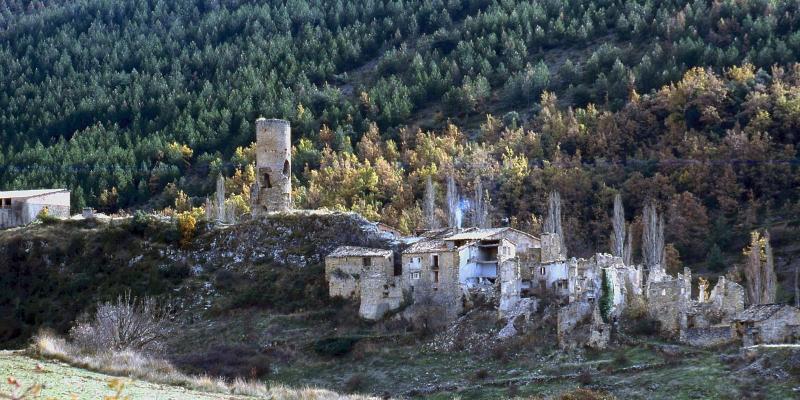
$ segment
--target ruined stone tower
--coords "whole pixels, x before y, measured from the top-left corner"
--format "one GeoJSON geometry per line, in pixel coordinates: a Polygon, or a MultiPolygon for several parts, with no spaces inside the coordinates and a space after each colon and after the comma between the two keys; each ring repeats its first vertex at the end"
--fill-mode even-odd
{"type": "Polygon", "coordinates": [[[255,185],[257,193],[253,210],[253,215],[262,215],[268,212],[277,212],[290,210],[292,206],[291,195],[291,132],[290,123],[284,120],[259,118],[256,122],[256,157],[257,185],[255,185]]]}

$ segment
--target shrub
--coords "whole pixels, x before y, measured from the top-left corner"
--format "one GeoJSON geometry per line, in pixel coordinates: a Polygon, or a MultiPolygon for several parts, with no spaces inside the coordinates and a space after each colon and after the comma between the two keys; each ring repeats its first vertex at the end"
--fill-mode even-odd
{"type": "Polygon", "coordinates": [[[232,380],[237,378],[258,379],[266,378],[271,372],[271,360],[269,356],[261,351],[258,347],[242,345],[221,345],[212,347],[205,351],[198,351],[186,356],[177,359],[176,364],[189,372],[205,373],[214,376],[221,376],[232,380]]]}
{"type": "Polygon", "coordinates": [[[581,384],[584,385],[589,385],[593,382],[593,378],[591,372],[587,369],[583,369],[579,374],[576,380],[581,384]]]}
{"type": "Polygon", "coordinates": [[[316,341],[314,345],[314,350],[318,355],[333,357],[337,357],[345,355],[351,352],[354,346],[359,340],[359,338],[353,337],[334,337],[330,338],[327,338],[316,341]]]}
{"type": "Polygon", "coordinates": [[[615,398],[611,395],[606,393],[583,388],[579,388],[562,394],[557,398],[560,400],[614,400],[615,398]]]}
{"type": "Polygon", "coordinates": [[[172,329],[172,310],[169,305],[158,303],[154,298],[146,297],[140,300],[132,296],[130,292],[126,292],[114,302],[106,302],[98,304],[94,313],[82,316],[70,331],[70,336],[75,343],[85,350],[96,353],[111,350],[119,351],[123,350],[154,351],[161,350],[163,341],[170,333],[172,329]]]}
{"type": "Polygon", "coordinates": [[[38,220],[44,224],[52,224],[58,222],[59,220],[58,218],[50,214],[49,211],[47,207],[45,207],[38,213],[37,218],[38,220]]]}
{"type": "Polygon", "coordinates": [[[483,368],[478,370],[474,373],[474,379],[477,380],[484,380],[488,378],[489,376],[489,372],[487,369],[483,368]]]}
{"type": "Polygon", "coordinates": [[[624,351],[621,351],[617,352],[614,358],[614,364],[619,367],[626,366],[629,362],[630,361],[627,355],[624,351]]]}
{"type": "Polygon", "coordinates": [[[352,374],[344,383],[344,390],[350,393],[355,392],[363,388],[365,379],[362,375],[358,374],[352,374]]]}

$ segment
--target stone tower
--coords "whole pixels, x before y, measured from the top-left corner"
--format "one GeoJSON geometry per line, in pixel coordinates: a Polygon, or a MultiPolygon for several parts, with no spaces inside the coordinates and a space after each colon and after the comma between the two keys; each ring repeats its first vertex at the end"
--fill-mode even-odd
{"type": "Polygon", "coordinates": [[[257,185],[253,185],[257,190],[255,205],[253,209],[253,215],[262,215],[268,212],[278,212],[287,211],[292,208],[291,193],[291,132],[290,123],[284,120],[259,118],[256,122],[256,159],[257,185]]]}

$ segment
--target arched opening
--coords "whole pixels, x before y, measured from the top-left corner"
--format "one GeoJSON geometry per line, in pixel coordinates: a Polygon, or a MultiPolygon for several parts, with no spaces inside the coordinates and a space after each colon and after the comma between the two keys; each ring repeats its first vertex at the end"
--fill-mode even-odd
{"type": "Polygon", "coordinates": [[[290,167],[289,160],[285,160],[284,162],[283,169],[283,174],[284,176],[288,176],[290,172],[290,167]]]}

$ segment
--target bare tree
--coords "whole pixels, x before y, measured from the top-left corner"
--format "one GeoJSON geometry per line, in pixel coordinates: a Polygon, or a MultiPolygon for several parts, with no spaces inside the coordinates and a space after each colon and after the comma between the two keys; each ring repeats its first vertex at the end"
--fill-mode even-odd
{"type": "Polygon", "coordinates": [[[251,184],[250,191],[250,207],[252,216],[256,216],[258,213],[258,194],[260,191],[260,184],[258,178],[251,184]]]}
{"type": "Polygon", "coordinates": [[[429,229],[435,229],[439,227],[437,222],[435,198],[435,189],[432,180],[431,176],[428,176],[426,182],[424,198],[424,207],[426,227],[429,229]]]}
{"type": "Polygon", "coordinates": [[[751,241],[749,247],[744,250],[747,259],[744,269],[747,293],[751,304],[769,304],[775,302],[777,290],[777,278],[774,269],[774,263],[772,251],[769,238],[769,233],[765,232],[763,236],[756,231],[751,233],[751,241]]]}
{"type": "Polygon", "coordinates": [[[476,177],[474,193],[473,211],[474,225],[480,228],[484,228],[488,227],[488,207],[486,199],[487,195],[484,191],[482,181],[480,177],[476,177]]]}
{"type": "Polygon", "coordinates": [[[448,221],[450,227],[461,227],[461,215],[460,202],[454,176],[451,173],[448,177],[447,186],[447,200],[449,220],[448,221]]]}
{"type": "Polygon", "coordinates": [[[172,325],[173,309],[166,303],[160,303],[151,298],[136,299],[129,291],[112,302],[99,303],[94,314],[82,317],[70,332],[71,338],[79,345],[85,349],[98,352],[114,350],[160,351],[164,340],[172,331],[172,325]]]}
{"type": "Polygon", "coordinates": [[[613,218],[612,223],[613,227],[612,250],[613,255],[617,257],[624,257],[625,249],[624,250],[625,238],[625,222],[624,211],[621,196],[618,192],[614,198],[613,218]]]}
{"type": "Polygon", "coordinates": [[[222,174],[219,174],[217,180],[216,185],[215,204],[217,208],[216,218],[217,222],[222,223],[226,221],[225,214],[225,179],[222,174]]]}
{"type": "Polygon", "coordinates": [[[655,267],[664,267],[665,260],[664,227],[664,218],[657,213],[654,202],[650,202],[644,207],[642,220],[643,224],[642,245],[642,251],[645,265],[650,268],[655,267]]]}
{"type": "Polygon", "coordinates": [[[795,306],[799,308],[800,308],[800,267],[795,266],[795,270],[794,283],[795,302],[795,306]]]}
{"type": "Polygon", "coordinates": [[[763,271],[763,292],[762,296],[765,304],[775,303],[777,295],[777,276],[774,267],[774,260],[773,253],[770,242],[770,232],[765,230],[764,237],[764,245],[765,261],[763,271]]]}
{"type": "Polygon", "coordinates": [[[560,239],[562,252],[566,253],[564,238],[562,227],[561,200],[560,194],[556,191],[554,191],[549,194],[548,201],[548,212],[545,218],[543,227],[544,233],[550,233],[557,234],[560,239]]]}
{"type": "Polygon", "coordinates": [[[624,246],[623,263],[626,265],[632,265],[633,240],[632,225],[628,224],[627,228],[626,243],[625,248],[624,246]]]}

